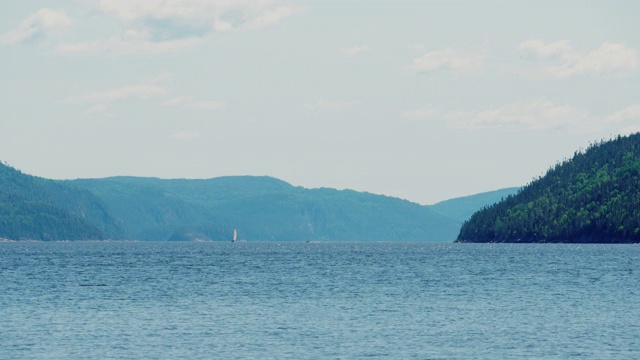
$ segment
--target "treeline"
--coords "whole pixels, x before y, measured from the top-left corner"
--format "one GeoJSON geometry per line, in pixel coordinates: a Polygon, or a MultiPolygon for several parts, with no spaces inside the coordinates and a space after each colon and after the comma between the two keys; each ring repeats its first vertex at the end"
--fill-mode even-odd
{"type": "Polygon", "coordinates": [[[640,242],[640,133],[592,144],[584,151],[577,151],[571,159],[557,164],[544,175],[524,187],[520,192],[474,214],[462,227],[457,241],[464,242],[640,242]]]}
{"type": "Polygon", "coordinates": [[[59,240],[104,239],[105,234],[86,221],[77,217],[62,209],[42,202],[32,201],[13,195],[0,194],[0,237],[10,239],[17,239],[42,240],[46,241],[59,240]]]}
{"type": "Polygon", "coordinates": [[[9,239],[56,240],[104,239],[118,233],[118,228],[98,201],[88,192],[59,184],[53,181],[27,175],[5,164],[0,164],[0,237],[9,239]]]}

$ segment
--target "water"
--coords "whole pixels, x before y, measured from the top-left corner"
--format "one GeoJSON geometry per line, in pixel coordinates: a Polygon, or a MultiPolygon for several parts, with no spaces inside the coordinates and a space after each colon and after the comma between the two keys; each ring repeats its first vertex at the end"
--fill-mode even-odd
{"type": "Polygon", "coordinates": [[[72,242],[68,243],[0,243],[0,359],[124,359],[139,358],[186,359],[239,358],[281,359],[438,358],[640,358],[640,245],[549,245],[330,243],[180,243],[72,242]]]}

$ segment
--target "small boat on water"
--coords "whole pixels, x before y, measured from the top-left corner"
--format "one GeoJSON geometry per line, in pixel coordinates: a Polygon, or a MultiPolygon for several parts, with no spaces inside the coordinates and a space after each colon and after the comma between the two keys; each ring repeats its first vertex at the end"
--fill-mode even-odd
{"type": "Polygon", "coordinates": [[[233,233],[233,237],[232,242],[236,242],[237,240],[237,231],[234,227],[233,233]]]}

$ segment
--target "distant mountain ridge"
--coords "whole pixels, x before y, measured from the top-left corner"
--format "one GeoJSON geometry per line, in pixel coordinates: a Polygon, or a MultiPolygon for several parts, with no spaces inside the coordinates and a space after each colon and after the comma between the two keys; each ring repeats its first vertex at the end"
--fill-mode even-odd
{"type": "Polygon", "coordinates": [[[238,229],[241,239],[256,241],[452,241],[462,242],[640,242],[640,133],[596,143],[584,151],[577,151],[570,160],[558,164],[523,188],[510,188],[449,200],[426,206],[395,198],[350,190],[321,189],[304,189],[270,177],[241,176],[197,180],[124,177],[54,181],[25,174],[9,166],[0,164],[0,238],[51,240],[113,239],[188,241],[199,240],[230,240],[234,229],[238,229]]]}
{"type": "Polygon", "coordinates": [[[310,189],[294,186],[277,178],[254,176],[238,176],[207,179],[168,179],[128,177],[55,181],[28,175],[8,166],[0,165],[0,238],[46,240],[124,239],[166,241],[231,240],[234,227],[238,229],[241,239],[256,241],[297,241],[312,240],[335,241],[454,241],[463,220],[460,214],[470,213],[492,201],[497,201],[499,192],[456,199],[431,206],[426,206],[391,197],[350,190],[337,190],[328,188],[310,189]]]}
{"type": "Polygon", "coordinates": [[[551,168],[545,175],[531,182],[515,195],[476,213],[462,226],[457,242],[500,242],[635,243],[640,242],[640,133],[635,134],[593,144],[584,152],[576,151],[572,158],[551,168]]]}
{"type": "Polygon", "coordinates": [[[238,228],[241,238],[259,241],[264,240],[296,241],[309,240],[344,241],[442,241],[454,239],[459,227],[458,221],[434,212],[428,207],[395,198],[348,190],[322,189],[307,189],[293,186],[276,178],[243,176],[239,177],[225,177],[201,180],[140,178],[123,177],[113,178],[73,180],[71,184],[88,190],[100,196],[119,219],[139,219],[126,226],[127,236],[140,239],[157,239],[161,240],[181,237],[176,231],[182,232],[188,240],[190,235],[215,240],[230,240],[233,228],[238,228]]]}
{"type": "Polygon", "coordinates": [[[522,188],[518,187],[509,187],[511,188],[506,188],[477,194],[451,199],[439,202],[430,206],[431,209],[445,216],[458,220],[461,224],[466,221],[477,211],[482,208],[496,203],[509,196],[517,193],[522,188]]]}

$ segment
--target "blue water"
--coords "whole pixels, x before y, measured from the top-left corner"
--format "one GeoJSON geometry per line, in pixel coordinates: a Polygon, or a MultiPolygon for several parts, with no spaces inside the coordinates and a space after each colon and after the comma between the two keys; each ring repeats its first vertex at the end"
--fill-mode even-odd
{"type": "Polygon", "coordinates": [[[70,242],[66,243],[0,243],[0,359],[117,359],[150,358],[174,359],[255,358],[266,359],[453,358],[640,358],[640,245],[564,245],[326,243],[188,243],[70,242]]]}

